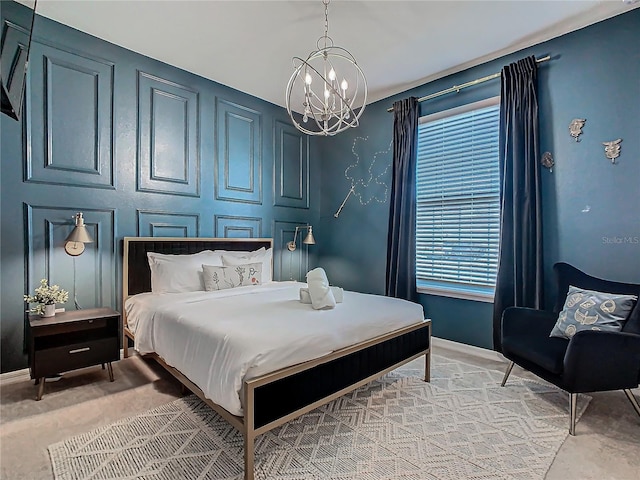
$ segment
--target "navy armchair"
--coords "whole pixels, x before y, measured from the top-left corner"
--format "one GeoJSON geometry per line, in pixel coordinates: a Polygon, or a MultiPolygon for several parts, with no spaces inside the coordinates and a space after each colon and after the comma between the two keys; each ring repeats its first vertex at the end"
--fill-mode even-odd
{"type": "Polygon", "coordinates": [[[568,392],[570,401],[570,434],[575,436],[577,393],[613,390],[623,390],[640,417],[640,407],[631,390],[640,384],[640,301],[635,304],[620,332],[596,331],[588,330],[578,331],[570,340],[549,336],[563,307],[570,285],[584,289],[610,293],[640,295],[640,285],[608,281],[593,277],[566,263],[554,264],[558,294],[553,312],[517,307],[509,307],[503,312],[501,334],[503,354],[510,361],[502,382],[504,387],[514,363],[568,392]]]}

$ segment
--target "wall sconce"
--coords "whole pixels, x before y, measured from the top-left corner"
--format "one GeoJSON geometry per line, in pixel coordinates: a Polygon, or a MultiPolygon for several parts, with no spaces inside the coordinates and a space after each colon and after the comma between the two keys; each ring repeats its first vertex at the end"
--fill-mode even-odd
{"type": "Polygon", "coordinates": [[[302,243],[309,245],[313,245],[316,243],[313,234],[312,228],[311,224],[306,226],[297,226],[295,230],[294,237],[292,241],[287,243],[288,250],[292,252],[296,250],[297,247],[296,242],[298,230],[303,229],[308,229],[308,234],[304,239],[302,243]]]}
{"type": "Polygon", "coordinates": [[[83,253],[85,249],[84,243],[92,243],[93,241],[86,228],[84,221],[82,212],[78,212],[75,216],[75,227],[67,237],[65,240],[65,252],[71,256],[77,256],[83,253]]]}
{"type": "Polygon", "coordinates": [[[82,212],[78,212],[73,218],[75,219],[75,226],[65,240],[65,252],[69,255],[73,257],[73,299],[76,310],[82,309],[78,303],[76,291],[76,263],[75,258],[83,253],[85,249],[85,243],[92,243],[93,241],[84,223],[84,220],[82,212]]]}

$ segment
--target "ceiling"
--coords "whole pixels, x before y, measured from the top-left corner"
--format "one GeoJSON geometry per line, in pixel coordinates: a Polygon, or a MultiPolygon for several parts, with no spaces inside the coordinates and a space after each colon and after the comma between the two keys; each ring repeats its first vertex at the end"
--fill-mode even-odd
{"type": "MultiPolygon", "coordinates": [[[[126,48],[173,65],[284,107],[284,91],[292,70],[292,56],[306,57],[324,31],[324,9],[321,0],[297,1],[93,0],[74,1],[38,0],[37,13],[126,48]]],[[[329,34],[338,45],[350,50],[366,75],[369,88],[369,103],[443,76],[577,29],[640,6],[637,0],[584,1],[580,0],[512,1],[400,1],[365,1],[333,0],[329,6],[329,34]]]]}

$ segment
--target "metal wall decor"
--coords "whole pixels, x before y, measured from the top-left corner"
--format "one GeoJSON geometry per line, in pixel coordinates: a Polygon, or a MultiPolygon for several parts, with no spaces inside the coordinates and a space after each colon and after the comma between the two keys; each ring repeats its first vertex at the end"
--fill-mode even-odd
{"type": "Polygon", "coordinates": [[[570,135],[574,138],[576,142],[579,142],[580,140],[579,136],[583,133],[582,130],[583,127],[586,122],[586,119],[574,118],[569,125],[570,135]]]}
{"type": "Polygon", "coordinates": [[[606,158],[610,159],[612,164],[614,164],[617,162],[615,161],[620,155],[621,148],[620,144],[622,140],[621,138],[615,140],[606,142],[602,142],[605,148],[604,149],[606,158]]]}
{"type": "Polygon", "coordinates": [[[360,163],[360,156],[357,152],[359,144],[368,140],[368,137],[356,137],[353,142],[352,147],[352,153],[356,158],[356,162],[348,166],[345,170],[345,178],[351,182],[351,186],[346,196],[333,217],[338,218],[347,201],[352,194],[358,198],[361,205],[365,206],[374,201],[378,203],[386,203],[388,196],[388,184],[384,181],[390,166],[390,162],[386,164],[380,173],[373,172],[379,156],[386,156],[391,152],[392,144],[392,140],[386,150],[375,152],[372,161],[366,171],[358,171],[358,167],[360,163]],[[371,188],[372,189],[365,198],[365,191],[371,188]],[[377,192],[372,188],[378,186],[380,191],[377,192]]]}
{"type": "Polygon", "coordinates": [[[546,168],[548,168],[550,172],[552,172],[555,162],[551,153],[547,151],[543,153],[541,160],[541,164],[546,168]]]}

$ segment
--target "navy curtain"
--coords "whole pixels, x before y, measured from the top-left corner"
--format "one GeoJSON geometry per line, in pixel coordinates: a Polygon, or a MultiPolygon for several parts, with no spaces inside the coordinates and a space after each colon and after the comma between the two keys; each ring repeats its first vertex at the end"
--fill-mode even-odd
{"type": "Polygon", "coordinates": [[[531,56],[503,68],[501,76],[500,149],[499,156],[501,181],[500,244],[497,280],[494,305],[493,324],[494,349],[502,352],[501,337],[501,320],[503,311],[510,306],[540,308],[542,304],[543,276],[542,253],[542,232],[537,85],[537,66],[535,57],[531,56]]]}
{"type": "Polygon", "coordinates": [[[416,183],[417,137],[419,105],[415,96],[394,103],[393,164],[387,249],[386,290],[386,295],[413,301],[417,301],[415,248],[416,230],[416,183]]]}

